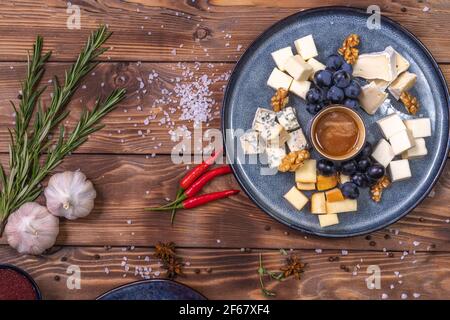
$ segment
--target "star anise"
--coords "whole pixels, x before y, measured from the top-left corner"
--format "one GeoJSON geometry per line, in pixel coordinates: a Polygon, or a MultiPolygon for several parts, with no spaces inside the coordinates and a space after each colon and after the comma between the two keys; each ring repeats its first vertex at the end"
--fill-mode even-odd
{"type": "Polygon", "coordinates": [[[166,275],[169,279],[173,279],[177,277],[178,276],[182,276],[184,275],[183,270],[184,265],[178,258],[174,257],[173,257],[163,265],[163,268],[166,269],[166,275]]]}
{"type": "Polygon", "coordinates": [[[175,256],[175,244],[172,242],[166,243],[158,242],[158,243],[155,247],[155,257],[164,261],[168,261],[175,256]]]}
{"type": "Polygon", "coordinates": [[[301,278],[301,274],[304,273],[304,270],[307,265],[307,264],[301,262],[299,257],[295,256],[296,255],[292,255],[286,259],[286,263],[284,267],[280,268],[283,273],[283,277],[286,278],[290,276],[295,276],[299,281],[301,278]]]}

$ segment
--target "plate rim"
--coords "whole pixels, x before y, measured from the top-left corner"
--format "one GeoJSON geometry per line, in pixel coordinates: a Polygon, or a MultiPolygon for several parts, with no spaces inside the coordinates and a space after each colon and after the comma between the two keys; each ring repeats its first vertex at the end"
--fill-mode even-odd
{"type": "Polygon", "coordinates": [[[177,281],[168,279],[148,279],[144,280],[139,280],[128,283],[114,288],[102,294],[95,299],[96,300],[103,300],[106,296],[114,293],[122,289],[130,287],[141,284],[160,282],[163,283],[172,283],[178,286],[180,286],[188,289],[197,294],[205,300],[208,300],[205,296],[195,289],[194,289],[189,286],[177,281]]]}
{"type": "MultiPolygon", "coordinates": [[[[359,8],[348,6],[324,6],[320,7],[311,8],[294,13],[276,22],[267,28],[254,40],[250,44],[234,66],[224,93],[222,102],[221,119],[221,128],[226,158],[240,187],[258,208],[275,220],[291,228],[309,234],[329,238],[345,238],[354,237],[371,233],[383,229],[404,217],[417,207],[427,196],[431,191],[439,179],[446,165],[450,148],[450,132],[446,137],[445,150],[443,150],[445,156],[431,182],[419,198],[415,201],[400,214],[392,219],[382,224],[363,230],[344,234],[338,233],[330,233],[314,231],[309,229],[294,225],[282,218],[273,214],[264,208],[250,192],[245,186],[242,177],[239,176],[234,161],[230,161],[229,154],[226,150],[227,146],[226,137],[224,133],[226,120],[227,116],[225,111],[230,95],[230,87],[236,77],[236,70],[243,64],[245,59],[251,54],[250,52],[254,46],[258,44],[273,29],[283,25],[289,20],[295,18],[300,18],[307,14],[325,12],[331,10],[351,12],[362,14],[368,14],[365,10],[359,8]]],[[[447,102],[447,120],[450,119],[450,97],[447,82],[436,60],[431,52],[417,36],[402,25],[394,20],[382,14],[380,19],[385,20],[402,32],[418,45],[428,57],[440,81],[440,85],[443,87],[447,102]]],[[[449,120],[444,127],[449,131],[449,120]]]]}

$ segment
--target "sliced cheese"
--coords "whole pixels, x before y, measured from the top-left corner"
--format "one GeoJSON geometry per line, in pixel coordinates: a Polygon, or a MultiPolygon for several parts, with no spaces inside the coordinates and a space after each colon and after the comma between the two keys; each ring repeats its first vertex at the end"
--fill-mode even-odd
{"type": "Polygon", "coordinates": [[[298,55],[296,55],[287,59],[285,66],[286,71],[294,80],[303,81],[307,81],[310,76],[313,72],[312,68],[308,63],[304,61],[302,57],[298,55]]]}
{"type": "Polygon", "coordinates": [[[413,159],[422,157],[427,155],[428,151],[426,145],[425,139],[421,138],[417,138],[416,140],[415,138],[415,146],[402,153],[402,158],[405,159],[413,159]]]}
{"type": "Polygon", "coordinates": [[[312,194],[311,199],[311,213],[314,214],[325,214],[327,213],[326,208],[326,202],[325,193],[323,192],[320,192],[312,194]]]}
{"type": "Polygon", "coordinates": [[[327,201],[326,203],[327,211],[327,215],[330,214],[342,213],[347,212],[352,212],[357,211],[357,200],[355,199],[345,199],[345,200],[333,202],[327,201]]]}
{"type": "Polygon", "coordinates": [[[307,183],[316,183],[317,179],[316,164],[316,160],[312,159],[307,159],[309,160],[305,160],[303,166],[299,167],[295,172],[295,180],[296,182],[307,183]]]}
{"type": "Polygon", "coordinates": [[[392,182],[404,180],[409,178],[412,176],[409,164],[409,162],[406,158],[402,160],[396,160],[391,162],[389,166],[390,175],[391,175],[392,182]]]}
{"type": "Polygon", "coordinates": [[[290,46],[278,50],[271,53],[272,57],[274,60],[279,70],[284,71],[286,71],[285,70],[284,66],[286,61],[289,57],[293,56],[293,53],[291,48],[290,46]]]}
{"type": "Polygon", "coordinates": [[[378,125],[383,135],[386,139],[388,139],[397,133],[406,130],[406,127],[399,115],[394,113],[377,121],[377,125],[378,125]]]}
{"type": "Polygon", "coordinates": [[[264,152],[265,147],[263,143],[260,141],[259,137],[259,133],[258,131],[250,130],[242,135],[240,138],[241,145],[243,150],[245,154],[258,154],[264,152]]]}
{"type": "Polygon", "coordinates": [[[409,69],[410,63],[400,54],[390,46],[388,46],[389,50],[393,50],[395,54],[396,70],[398,75],[409,69]]]}
{"type": "Polygon", "coordinates": [[[278,112],[277,115],[278,122],[283,126],[285,130],[290,131],[298,129],[300,126],[296,116],[295,109],[292,107],[285,107],[278,112]]]}
{"type": "Polygon", "coordinates": [[[326,200],[329,202],[334,202],[346,200],[339,188],[335,188],[327,191],[326,192],[326,200]]]}
{"type": "Polygon", "coordinates": [[[308,35],[308,36],[303,37],[294,41],[294,44],[298,53],[299,53],[304,60],[307,60],[312,58],[318,56],[317,48],[316,48],[314,40],[312,35],[308,35]]]}
{"type": "Polygon", "coordinates": [[[274,111],[262,108],[258,108],[255,114],[255,116],[252,125],[252,129],[256,130],[261,132],[266,127],[274,125],[276,122],[276,114],[274,111]]]}
{"type": "Polygon", "coordinates": [[[338,214],[322,214],[320,215],[318,215],[319,223],[322,228],[325,227],[327,227],[333,225],[339,224],[338,214]]]}
{"type": "Polygon", "coordinates": [[[296,182],[296,185],[297,189],[301,190],[305,190],[309,191],[317,189],[315,187],[315,183],[308,183],[296,182]]]}
{"type": "Polygon", "coordinates": [[[379,89],[375,83],[372,82],[362,87],[362,90],[358,98],[362,108],[369,114],[372,115],[375,113],[385,100],[389,94],[379,89]]]}
{"type": "Polygon", "coordinates": [[[418,118],[416,119],[405,120],[404,122],[405,126],[410,130],[413,137],[416,138],[422,138],[431,136],[431,122],[429,118],[418,118]]]}
{"type": "Polygon", "coordinates": [[[300,191],[294,186],[284,195],[284,198],[294,206],[297,210],[301,210],[308,202],[309,201],[307,197],[300,191]]]}
{"type": "Polygon", "coordinates": [[[277,68],[274,68],[268,79],[267,84],[270,88],[271,87],[276,90],[280,88],[284,88],[284,89],[288,90],[290,86],[293,79],[288,75],[277,68]]]}
{"type": "Polygon", "coordinates": [[[372,158],[385,167],[387,167],[392,160],[394,159],[395,155],[390,144],[384,139],[381,139],[378,143],[374,149],[372,154],[372,158]]]}
{"type": "Polygon", "coordinates": [[[289,139],[287,140],[287,144],[291,152],[296,151],[297,151],[308,148],[308,143],[302,129],[300,128],[296,130],[289,133],[289,139]]]}
{"type": "Polygon", "coordinates": [[[361,77],[368,80],[379,79],[387,81],[392,81],[396,78],[397,74],[396,61],[396,53],[391,47],[387,47],[384,51],[365,54],[359,55],[357,60],[353,67],[353,76],[357,77],[361,77]]]}
{"type": "Polygon", "coordinates": [[[389,92],[393,95],[396,100],[399,100],[400,96],[403,92],[407,91],[413,87],[416,81],[417,77],[416,75],[407,71],[406,71],[401,74],[392,82],[388,88],[389,92]]]}
{"type": "Polygon", "coordinates": [[[311,86],[311,82],[309,81],[303,81],[293,80],[289,89],[289,91],[302,98],[302,99],[306,99],[306,95],[309,90],[311,86]]]}
{"type": "Polygon", "coordinates": [[[395,155],[398,155],[411,148],[415,145],[415,142],[409,130],[404,130],[397,133],[389,138],[389,142],[395,155]]]}

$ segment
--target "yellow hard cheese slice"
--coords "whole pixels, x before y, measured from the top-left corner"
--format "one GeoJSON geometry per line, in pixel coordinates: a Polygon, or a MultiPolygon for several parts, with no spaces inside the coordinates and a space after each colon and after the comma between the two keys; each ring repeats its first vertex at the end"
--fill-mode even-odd
{"type": "Polygon", "coordinates": [[[346,199],[341,201],[331,202],[327,201],[326,203],[327,215],[332,214],[357,211],[357,200],[355,199],[346,199]]]}
{"type": "Polygon", "coordinates": [[[319,193],[314,193],[311,197],[311,213],[314,214],[325,214],[327,213],[326,208],[326,204],[325,193],[323,192],[317,192],[319,193]]]}
{"type": "Polygon", "coordinates": [[[335,225],[339,223],[338,215],[336,214],[320,214],[322,215],[318,215],[319,221],[321,227],[327,227],[333,225],[335,225]]]}
{"type": "Polygon", "coordinates": [[[316,183],[307,183],[297,182],[296,185],[297,189],[302,190],[314,190],[316,189],[315,184],[316,183]]]}
{"type": "Polygon", "coordinates": [[[308,198],[300,191],[294,186],[284,195],[284,198],[294,206],[297,210],[301,210],[307,203],[308,202],[308,198]]]}
{"type": "Polygon", "coordinates": [[[305,160],[303,166],[302,166],[295,171],[295,180],[296,182],[307,183],[316,183],[317,179],[316,166],[316,160],[312,159],[307,159],[309,160],[305,160]]]}

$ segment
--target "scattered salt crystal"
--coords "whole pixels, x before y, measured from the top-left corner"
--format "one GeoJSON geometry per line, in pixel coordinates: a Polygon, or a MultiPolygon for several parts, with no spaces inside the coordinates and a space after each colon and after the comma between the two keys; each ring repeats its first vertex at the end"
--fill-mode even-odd
{"type": "Polygon", "coordinates": [[[322,249],[315,249],[315,252],[319,254],[322,253],[322,249]]]}
{"type": "Polygon", "coordinates": [[[388,299],[388,295],[385,293],[384,292],[381,296],[381,299],[388,299]]]}
{"type": "Polygon", "coordinates": [[[419,293],[413,293],[413,297],[417,299],[418,298],[422,295],[419,293]]]}
{"type": "Polygon", "coordinates": [[[154,275],[157,277],[160,276],[160,271],[155,271],[154,275]]]}
{"type": "Polygon", "coordinates": [[[174,55],[178,54],[177,53],[175,48],[171,50],[171,54],[174,55]]]}
{"type": "Polygon", "coordinates": [[[144,260],[147,262],[151,261],[150,260],[150,257],[148,256],[146,256],[144,260]]]}
{"type": "Polygon", "coordinates": [[[390,287],[391,291],[392,290],[395,288],[394,284],[391,284],[390,287]]]}
{"type": "Polygon", "coordinates": [[[86,85],[82,85],[82,89],[86,89],[86,85]]]}
{"type": "Polygon", "coordinates": [[[127,220],[127,224],[132,224],[132,220],[127,220]]]}
{"type": "Polygon", "coordinates": [[[126,261],[122,261],[121,264],[122,268],[123,267],[126,265],[126,261]]]}
{"type": "Polygon", "coordinates": [[[104,270],[105,273],[108,274],[110,273],[110,271],[108,267],[105,267],[104,270]]]}
{"type": "Polygon", "coordinates": [[[402,293],[401,295],[401,299],[407,299],[408,297],[409,296],[405,293],[402,293]]]}
{"type": "Polygon", "coordinates": [[[221,240],[219,239],[216,240],[217,243],[221,243],[221,240]]]}
{"type": "Polygon", "coordinates": [[[420,244],[420,242],[416,241],[414,241],[413,244],[415,246],[419,246],[420,244]]]}
{"type": "Polygon", "coordinates": [[[348,251],[347,250],[343,250],[342,249],[341,254],[344,256],[348,255],[348,251]]]}
{"type": "Polygon", "coordinates": [[[426,5],[423,9],[423,12],[429,12],[430,10],[431,9],[427,6],[426,5]]]}
{"type": "Polygon", "coordinates": [[[242,49],[242,45],[240,44],[238,45],[237,46],[237,51],[240,51],[242,49]]]}

